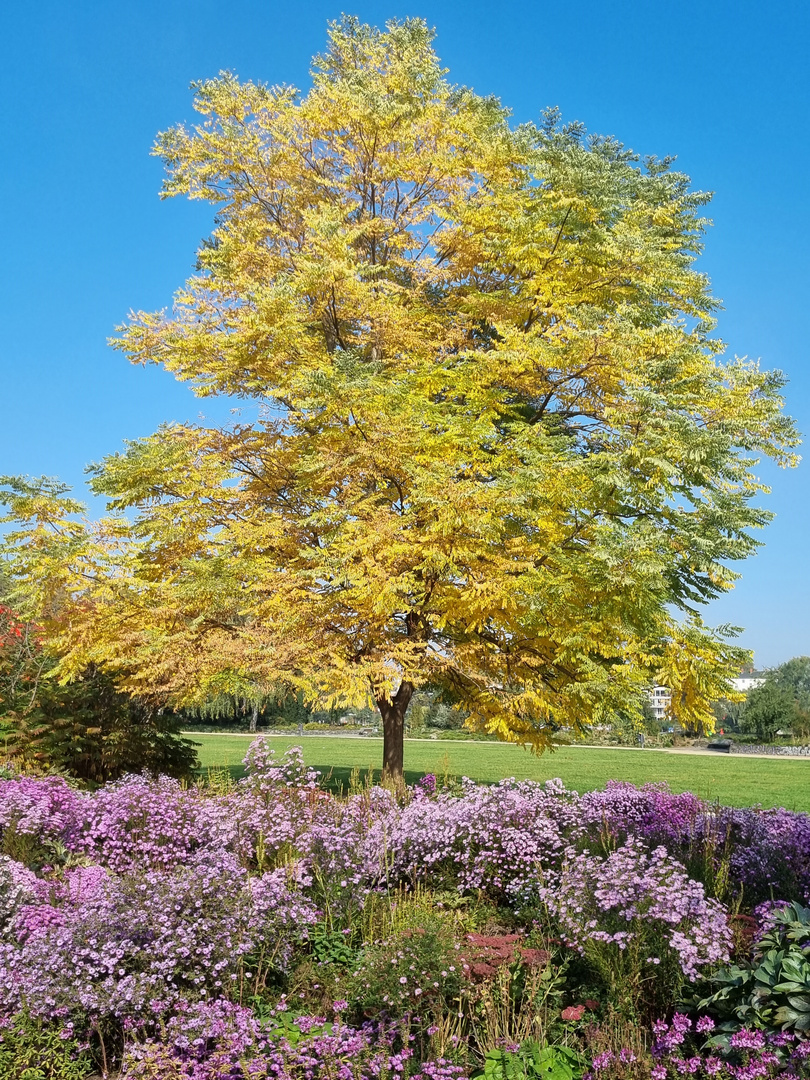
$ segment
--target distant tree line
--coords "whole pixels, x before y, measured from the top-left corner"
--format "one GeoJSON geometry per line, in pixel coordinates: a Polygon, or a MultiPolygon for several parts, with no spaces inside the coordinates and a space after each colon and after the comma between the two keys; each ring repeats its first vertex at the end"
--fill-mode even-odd
{"type": "MultiPolygon", "coordinates": [[[[241,693],[221,695],[200,708],[184,710],[183,715],[187,726],[191,728],[214,725],[220,728],[233,728],[257,731],[270,727],[292,727],[315,723],[332,726],[379,726],[381,719],[379,711],[369,706],[360,707],[321,709],[315,708],[306,702],[302,693],[282,687],[270,689],[256,687],[251,691],[246,689],[241,693]]],[[[426,729],[441,730],[458,730],[462,728],[467,715],[463,709],[442,700],[438,692],[424,689],[414,694],[407,713],[406,724],[408,732],[418,732],[426,729]]]]}

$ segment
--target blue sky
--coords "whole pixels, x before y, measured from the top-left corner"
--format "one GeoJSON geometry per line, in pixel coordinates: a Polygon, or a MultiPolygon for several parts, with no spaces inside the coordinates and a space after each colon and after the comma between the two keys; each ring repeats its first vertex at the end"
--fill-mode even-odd
{"type": "MultiPolygon", "coordinates": [[[[0,337],[0,472],[56,475],[79,487],[86,464],[155,429],[162,421],[227,416],[227,406],[200,401],[162,372],[131,367],[105,343],[130,308],[163,308],[192,268],[196,246],[209,230],[210,209],[177,201],[159,202],[161,167],[148,153],[156,132],[193,116],[188,83],[229,68],[243,78],[307,86],[310,56],[324,46],[327,22],[345,10],[378,25],[393,16],[422,15],[438,30],[437,48],[453,80],[499,96],[519,121],[534,119],[550,104],[602,134],[612,134],[641,153],[675,154],[698,188],[716,191],[704,267],[725,305],[718,329],[733,354],[756,356],[789,374],[788,406],[804,432],[810,432],[810,381],[807,328],[810,244],[808,107],[810,103],[810,14],[806,3],[678,2],[549,3],[418,0],[347,4],[266,0],[163,0],[32,2],[6,7],[0,53],[0,110],[4,147],[0,186],[4,217],[0,337]]],[[[774,491],[765,503],[778,514],[734,593],[711,606],[706,620],[745,626],[741,640],[764,666],[810,651],[810,589],[805,538],[810,530],[808,466],[789,472],[762,468],[774,491]]]]}

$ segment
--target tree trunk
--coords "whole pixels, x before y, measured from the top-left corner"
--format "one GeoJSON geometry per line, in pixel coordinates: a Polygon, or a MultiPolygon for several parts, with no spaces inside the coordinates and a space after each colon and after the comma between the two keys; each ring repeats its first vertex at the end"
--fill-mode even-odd
{"type": "Polygon", "coordinates": [[[257,730],[257,725],[259,710],[259,703],[254,703],[252,710],[249,729],[251,733],[255,733],[257,730]]]}
{"type": "Polygon", "coordinates": [[[381,715],[383,723],[383,773],[394,779],[403,778],[404,754],[404,723],[406,711],[414,690],[413,684],[404,680],[393,698],[377,698],[376,703],[381,715]]]}

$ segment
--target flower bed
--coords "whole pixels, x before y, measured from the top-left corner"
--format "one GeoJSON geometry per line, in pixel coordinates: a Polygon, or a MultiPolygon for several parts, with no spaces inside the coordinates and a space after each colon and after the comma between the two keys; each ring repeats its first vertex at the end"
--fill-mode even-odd
{"type": "Polygon", "coordinates": [[[243,782],[188,788],[165,778],[130,777],[88,793],[56,777],[0,779],[0,1076],[79,1078],[94,1071],[125,1077],[206,1080],[293,1076],[302,1080],[410,1076],[443,1080],[480,1073],[492,1080],[575,1077],[806,1076],[810,1007],[810,816],[783,811],[731,810],[652,786],[616,784],[581,797],[557,782],[506,782],[488,788],[466,781],[441,791],[430,777],[409,791],[372,787],[342,798],[326,793],[294,749],[279,761],[260,739],[249,749],[243,782]]]}

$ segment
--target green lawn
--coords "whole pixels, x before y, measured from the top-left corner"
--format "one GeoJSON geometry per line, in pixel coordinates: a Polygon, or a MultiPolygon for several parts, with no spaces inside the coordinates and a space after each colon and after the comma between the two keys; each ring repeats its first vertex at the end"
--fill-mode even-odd
{"type": "MultiPolygon", "coordinates": [[[[623,750],[563,747],[537,758],[517,746],[479,742],[455,743],[415,740],[405,742],[406,779],[411,783],[427,772],[463,775],[482,782],[493,782],[507,777],[541,780],[559,776],[569,788],[582,792],[602,787],[612,778],[640,784],[651,781],[666,781],[674,792],[688,790],[708,799],[739,806],[757,804],[810,811],[810,760],[773,760],[722,755],[712,756],[674,754],[653,750],[623,750]]],[[[271,744],[279,754],[292,745],[302,745],[306,762],[329,775],[333,784],[347,784],[352,768],[379,770],[382,754],[381,739],[304,736],[271,736],[271,744]]],[[[203,768],[224,767],[241,776],[241,764],[250,740],[242,735],[194,734],[203,768]]]]}

